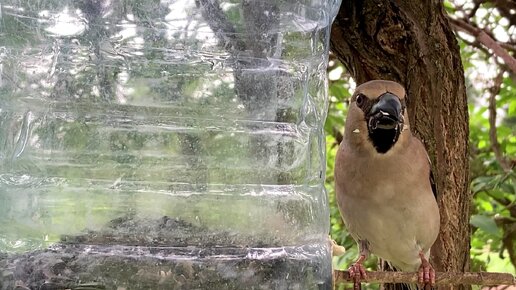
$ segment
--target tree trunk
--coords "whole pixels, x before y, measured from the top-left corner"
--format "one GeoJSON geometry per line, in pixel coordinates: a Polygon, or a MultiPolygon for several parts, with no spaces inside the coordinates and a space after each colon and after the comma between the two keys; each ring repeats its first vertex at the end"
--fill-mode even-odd
{"type": "Polygon", "coordinates": [[[470,240],[469,215],[470,204],[468,151],[468,112],[463,70],[458,44],[446,18],[440,1],[397,0],[385,1],[378,0],[364,1],[344,1],[333,25],[331,39],[331,49],[344,64],[358,84],[374,79],[385,79],[399,82],[406,87],[408,96],[408,106],[413,133],[423,141],[431,157],[438,193],[438,200],[441,216],[441,232],[432,250],[432,262],[437,271],[464,271],[469,269],[469,244],[470,240]]]}

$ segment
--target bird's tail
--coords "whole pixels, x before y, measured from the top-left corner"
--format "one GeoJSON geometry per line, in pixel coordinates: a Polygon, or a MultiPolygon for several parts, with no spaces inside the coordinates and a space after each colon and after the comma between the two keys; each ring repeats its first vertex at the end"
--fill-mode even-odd
{"type": "MultiPolygon", "coordinates": [[[[383,285],[383,289],[388,290],[428,290],[432,288],[428,287],[422,287],[416,284],[400,283],[387,283],[383,285]]],[[[381,261],[381,267],[383,271],[399,271],[394,266],[389,263],[385,261],[381,261]]]]}

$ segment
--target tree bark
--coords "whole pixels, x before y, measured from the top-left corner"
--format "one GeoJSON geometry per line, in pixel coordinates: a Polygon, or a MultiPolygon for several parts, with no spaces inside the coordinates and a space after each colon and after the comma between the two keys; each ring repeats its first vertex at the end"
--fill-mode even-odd
{"type": "Polygon", "coordinates": [[[445,15],[441,1],[396,0],[386,1],[377,0],[365,1],[343,1],[332,29],[331,42],[331,49],[343,63],[358,84],[374,79],[384,79],[396,81],[404,85],[407,89],[410,120],[413,133],[424,142],[432,161],[432,165],[438,191],[438,200],[441,216],[441,232],[432,250],[432,262],[437,271],[452,272],[468,271],[469,265],[469,244],[470,240],[469,213],[471,195],[469,189],[469,165],[467,156],[468,144],[468,111],[463,69],[458,43],[445,15]]]}

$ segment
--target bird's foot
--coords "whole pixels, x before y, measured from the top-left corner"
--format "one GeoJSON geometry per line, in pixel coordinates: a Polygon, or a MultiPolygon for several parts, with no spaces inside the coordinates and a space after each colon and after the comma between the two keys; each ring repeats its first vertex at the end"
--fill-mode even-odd
{"type": "Polygon", "coordinates": [[[426,258],[423,253],[419,253],[419,255],[421,259],[421,264],[418,271],[418,281],[420,284],[429,285],[432,287],[435,285],[436,276],[435,275],[435,271],[432,266],[426,258]]]}
{"type": "Polygon", "coordinates": [[[348,268],[348,271],[350,276],[353,280],[354,284],[354,290],[360,290],[361,288],[361,280],[366,278],[367,277],[365,268],[362,263],[365,258],[365,256],[361,256],[357,261],[348,268]]]}
{"type": "Polygon", "coordinates": [[[356,262],[350,266],[348,270],[350,277],[354,279],[355,280],[359,280],[364,279],[367,277],[365,268],[361,262],[356,262]]]}

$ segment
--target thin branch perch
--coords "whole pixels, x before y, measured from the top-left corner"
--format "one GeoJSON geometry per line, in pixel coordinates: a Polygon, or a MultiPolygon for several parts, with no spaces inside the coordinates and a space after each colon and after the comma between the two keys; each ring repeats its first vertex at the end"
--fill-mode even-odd
{"type": "Polygon", "coordinates": [[[512,169],[510,163],[503,155],[502,150],[498,141],[497,133],[496,120],[497,116],[496,107],[496,96],[500,93],[501,87],[503,80],[503,75],[504,71],[502,69],[498,74],[494,81],[494,83],[490,90],[489,105],[488,104],[489,118],[489,122],[490,126],[489,131],[489,135],[491,146],[496,158],[503,170],[507,173],[511,172],[512,169]]]}
{"type": "MultiPolygon", "coordinates": [[[[488,286],[505,285],[516,285],[515,278],[512,274],[506,273],[478,272],[453,273],[449,272],[436,272],[436,285],[484,285],[488,286]]],[[[417,272],[387,272],[380,271],[376,272],[367,272],[367,278],[362,281],[366,283],[402,283],[417,284],[418,276],[417,272]]],[[[349,275],[349,271],[334,270],[334,280],[335,284],[350,282],[353,282],[349,275]]]]}
{"type": "Polygon", "coordinates": [[[495,55],[501,58],[510,69],[514,73],[516,73],[516,59],[512,56],[511,56],[507,50],[513,50],[514,52],[514,47],[509,44],[499,42],[494,39],[487,33],[483,30],[470,24],[465,21],[448,17],[450,23],[454,29],[463,31],[475,37],[477,41],[483,44],[487,48],[492,50],[495,55]]]}

